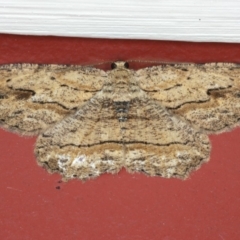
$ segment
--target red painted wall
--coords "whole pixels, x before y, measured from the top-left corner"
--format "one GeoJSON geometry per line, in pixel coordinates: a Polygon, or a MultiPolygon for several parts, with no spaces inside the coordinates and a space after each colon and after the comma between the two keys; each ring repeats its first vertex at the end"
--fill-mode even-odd
{"type": "MultiPolygon", "coordinates": [[[[62,184],[60,175],[55,174],[51,175],[36,164],[33,151],[36,138],[25,138],[0,129],[0,239],[16,240],[27,239],[41,240],[60,239],[81,239],[96,240],[109,239],[132,240],[161,239],[166,240],[183,239],[240,240],[240,128],[231,132],[210,136],[212,144],[211,160],[200,169],[192,174],[188,180],[153,178],[140,174],[127,174],[124,169],[117,175],[106,174],[96,179],[85,183],[75,180],[62,184]]],[[[0,64],[27,62],[35,63],[90,64],[104,61],[125,60],[153,60],[175,62],[240,62],[240,44],[170,42],[160,41],[114,40],[49,37],[41,37],[6,35],[0,35],[0,64]]],[[[132,63],[133,68],[140,67],[140,64],[132,63]]]]}

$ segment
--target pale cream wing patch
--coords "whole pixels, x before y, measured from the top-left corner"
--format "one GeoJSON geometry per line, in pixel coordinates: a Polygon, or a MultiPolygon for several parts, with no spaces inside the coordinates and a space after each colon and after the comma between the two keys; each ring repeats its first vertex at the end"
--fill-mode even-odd
{"type": "Polygon", "coordinates": [[[37,134],[52,125],[59,121],[82,105],[86,101],[92,97],[97,91],[101,90],[106,77],[105,71],[91,68],[85,68],[78,66],[23,64],[11,64],[9,65],[4,65],[0,67],[0,125],[4,128],[27,135],[37,134]]]}
{"type": "Polygon", "coordinates": [[[166,65],[143,69],[137,71],[136,76],[141,88],[152,98],[157,100],[174,114],[180,115],[194,126],[211,133],[224,131],[239,124],[240,112],[240,65],[236,64],[212,63],[199,65],[195,64],[188,64],[166,65]]]}

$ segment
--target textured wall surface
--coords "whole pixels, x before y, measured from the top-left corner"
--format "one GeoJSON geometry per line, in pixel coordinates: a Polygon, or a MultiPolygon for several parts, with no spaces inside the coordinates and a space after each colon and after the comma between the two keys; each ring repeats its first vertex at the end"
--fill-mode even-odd
{"type": "Polygon", "coordinates": [[[225,42],[240,42],[240,1],[236,0],[216,0],[212,1],[206,0],[184,0],[180,1],[174,0],[163,1],[149,0],[128,1],[126,0],[114,0],[110,1],[104,0],[99,1],[95,0],[82,1],[72,0],[65,1],[61,0],[37,0],[33,1],[29,0],[0,0],[0,32],[4,33],[44,35],[73,36],[130,39],[148,39],[171,40],[225,42]]]}

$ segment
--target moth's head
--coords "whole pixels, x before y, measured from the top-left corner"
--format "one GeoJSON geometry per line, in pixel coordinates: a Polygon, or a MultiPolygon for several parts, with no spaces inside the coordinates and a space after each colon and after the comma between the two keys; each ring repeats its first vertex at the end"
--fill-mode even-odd
{"type": "Polygon", "coordinates": [[[117,62],[113,62],[111,65],[111,69],[121,70],[124,69],[128,69],[129,67],[129,63],[128,62],[120,61],[115,61],[117,62]]]}
{"type": "Polygon", "coordinates": [[[112,70],[108,72],[110,77],[114,83],[119,84],[125,84],[129,83],[129,82],[131,78],[132,71],[131,71],[128,69],[129,65],[127,62],[119,61],[115,62],[114,62],[111,64],[112,70]]]}

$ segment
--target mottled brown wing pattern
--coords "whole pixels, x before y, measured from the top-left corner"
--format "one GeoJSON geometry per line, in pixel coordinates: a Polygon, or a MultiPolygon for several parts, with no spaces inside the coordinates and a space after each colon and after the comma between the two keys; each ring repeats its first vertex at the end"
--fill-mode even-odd
{"type": "Polygon", "coordinates": [[[129,70],[127,64],[123,62],[114,62],[112,70],[105,72],[101,70],[76,66],[40,65],[5,65],[0,68],[0,122],[3,127],[24,134],[41,133],[37,140],[35,151],[38,163],[50,172],[59,172],[66,180],[74,178],[85,180],[96,177],[104,173],[117,173],[123,166],[130,172],[142,172],[150,176],[154,176],[186,178],[192,171],[198,168],[209,159],[211,146],[207,134],[224,131],[239,124],[240,69],[238,64],[205,64],[201,65],[189,64],[165,65],[141,69],[137,71],[129,70]]]}
{"type": "Polygon", "coordinates": [[[117,173],[123,166],[130,172],[142,172],[151,176],[174,177],[185,178],[192,170],[197,168],[200,164],[208,159],[210,148],[208,137],[203,133],[197,131],[185,122],[171,114],[163,107],[153,101],[146,96],[136,97],[128,102],[129,106],[127,111],[123,116],[118,116],[119,105],[124,111],[124,105],[116,104],[111,97],[106,94],[96,94],[93,98],[74,114],[66,118],[52,128],[48,130],[38,138],[36,149],[36,153],[39,163],[52,172],[57,171],[62,172],[65,179],[78,178],[84,180],[98,176],[103,173],[117,173]]]}
{"type": "Polygon", "coordinates": [[[106,77],[104,72],[97,69],[77,67],[78,66],[52,65],[22,64],[12,64],[8,65],[1,65],[0,70],[0,123],[3,128],[26,135],[33,135],[39,133],[58,122],[66,116],[73,112],[85,102],[91,98],[95,93],[101,89],[106,77]]]}
{"type": "Polygon", "coordinates": [[[174,114],[181,116],[194,126],[199,128],[209,133],[221,132],[234,127],[239,124],[240,112],[240,64],[224,63],[211,63],[209,64],[188,64],[166,65],[143,69],[136,72],[137,78],[142,89],[147,92],[150,97],[158,101],[170,111],[174,114]]]}

